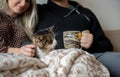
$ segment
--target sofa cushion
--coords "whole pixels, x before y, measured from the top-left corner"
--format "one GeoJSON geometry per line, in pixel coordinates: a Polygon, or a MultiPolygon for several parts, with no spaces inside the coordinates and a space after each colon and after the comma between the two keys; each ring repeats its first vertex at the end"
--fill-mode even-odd
{"type": "Polygon", "coordinates": [[[120,37],[119,33],[120,35],[120,30],[106,30],[105,33],[106,35],[110,40],[113,46],[114,50],[115,51],[120,52],[120,37]]]}

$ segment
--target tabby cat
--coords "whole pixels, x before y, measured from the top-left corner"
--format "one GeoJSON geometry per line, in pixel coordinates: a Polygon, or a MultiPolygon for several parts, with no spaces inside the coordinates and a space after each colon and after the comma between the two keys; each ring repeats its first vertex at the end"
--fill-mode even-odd
{"type": "Polygon", "coordinates": [[[57,43],[55,37],[55,35],[53,31],[53,26],[45,29],[40,30],[34,34],[33,39],[33,43],[35,44],[36,48],[36,55],[38,58],[42,58],[46,55],[52,50],[54,49],[57,43]]]}

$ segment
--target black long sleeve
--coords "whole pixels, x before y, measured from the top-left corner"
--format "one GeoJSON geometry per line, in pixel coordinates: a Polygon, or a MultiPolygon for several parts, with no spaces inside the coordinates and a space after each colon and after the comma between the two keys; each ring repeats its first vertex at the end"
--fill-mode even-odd
{"type": "Polygon", "coordinates": [[[85,15],[86,13],[89,18],[90,18],[90,22],[89,29],[93,35],[94,36],[94,40],[92,45],[91,48],[87,49],[87,51],[92,53],[95,52],[99,52],[112,51],[113,49],[113,47],[110,41],[106,36],[104,33],[104,32],[102,28],[99,23],[98,19],[96,17],[91,11],[87,9],[85,12],[85,15]]]}
{"type": "Polygon", "coordinates": [[[66,31],[81,31],[86,29],[90,31],[93,35],[94,36],[94,40],[92,46],[88,49],[85,50],[91,53],[103,52],[108,51],[112,51],[113,49],[112,45],[108,38],[105,35],[100,25],[98,20],[91,10],[88,9],[83,7],[77,3],[70,1],[70,4],[74,6],[74,9],[72,9],[61,7],[52,2],[48,2],[48,4],[42,5],[43,6],[38,5],[38,9],[39,19],[37,27],[36,25],[36,30],[35,30],[36,32],[41,29],[49,27],[53,25],[54,25],[54,32],[56,36],[57,44],[56,49],[60,49],[64,48],[63,36],[63,32],[66,31]]]}

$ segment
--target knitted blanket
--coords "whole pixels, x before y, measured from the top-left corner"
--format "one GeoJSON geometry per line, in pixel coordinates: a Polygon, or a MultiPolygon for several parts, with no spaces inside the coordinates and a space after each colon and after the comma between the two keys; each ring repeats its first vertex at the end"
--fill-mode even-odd
{"type": "Polygon", "coordinates": [[[71,48],[72,49],[62,49],[54,50],[49,53],[44,58],[40,59],[40,60],[36,58],[28,57],[21,55],[14,54],[0,53],[0,77],[110,77],[108,69],[97,60],[96,59],[93,55],[90,54],[85,51],[79,49],[75,49],[71,48]]]}

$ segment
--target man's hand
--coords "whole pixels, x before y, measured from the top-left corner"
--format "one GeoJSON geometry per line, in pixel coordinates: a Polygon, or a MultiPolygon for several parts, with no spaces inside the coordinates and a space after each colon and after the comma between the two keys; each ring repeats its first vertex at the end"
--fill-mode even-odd
{"type": "Polygon", "coordinates": [[[90,48],[93,42],[93,35],[88,31],[90,30],[86,30],[82,31],[82,36],[80,41],[80,45],[85,48],[87,49],[90,48]]]}

